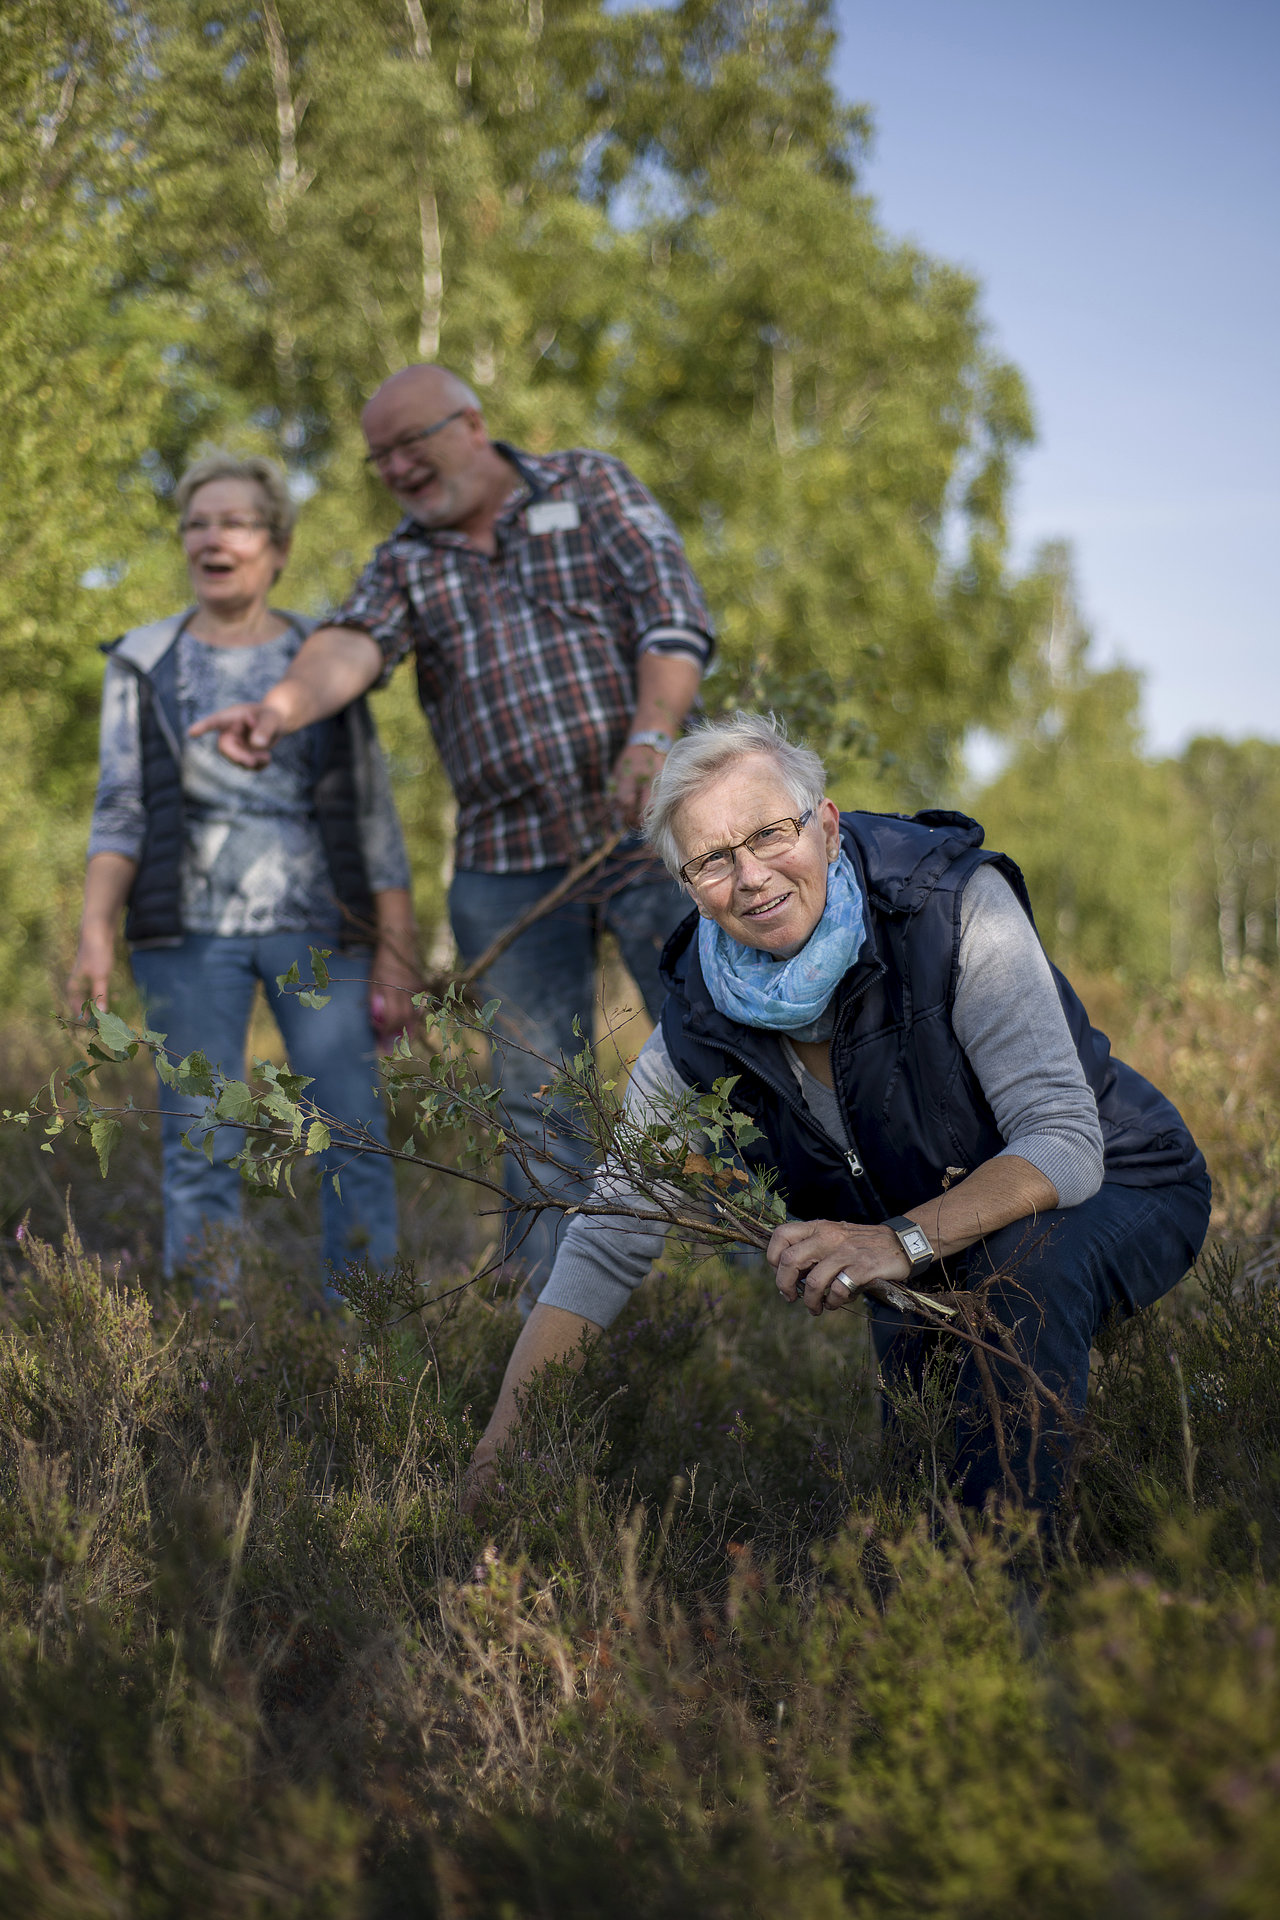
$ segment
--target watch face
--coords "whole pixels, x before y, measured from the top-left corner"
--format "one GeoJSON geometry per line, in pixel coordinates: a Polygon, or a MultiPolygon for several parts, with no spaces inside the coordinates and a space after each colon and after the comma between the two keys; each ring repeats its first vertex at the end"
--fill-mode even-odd
{"type": "Polygon", "coordinates": [[[931,1261],[933,1256],[931,1245],[922,1229],[916,1227],[901,1231],[900,1241],[913,1261],[927,1258],[931,1261]]]}

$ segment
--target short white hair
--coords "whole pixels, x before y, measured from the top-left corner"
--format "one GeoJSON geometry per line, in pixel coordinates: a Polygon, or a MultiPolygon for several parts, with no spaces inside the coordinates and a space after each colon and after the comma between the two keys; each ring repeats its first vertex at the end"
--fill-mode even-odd
{"type": "Polygon", "coordinates": [[[711,784],[719,774],[748,754],[768,755],[796,806],[802,811],[817,809],[826,793],[826,768],[816,752],[790,741],[784,724],[775,714],[761,715],[739,710],[727,718],[706,723],[675,742],[654,785],[645,823],[646,838],[671,875],[678,877],[685,858],[674,834],[674,819],[684,804],[711,784]]]}
{"type": "Polygon", "coordinates": [[[256,487],[263,501],[268,530],[273,544],[282,549],[289,544],[296,521],[296,506],[290,494],[285,471],[274,460],[262,455],[239,456],[219,447],[212,447],[187,467],[177,483],[174,496],[180,520],[184,522],[193,496],[203,486],[221,480],[239,481],[256,487]]]}

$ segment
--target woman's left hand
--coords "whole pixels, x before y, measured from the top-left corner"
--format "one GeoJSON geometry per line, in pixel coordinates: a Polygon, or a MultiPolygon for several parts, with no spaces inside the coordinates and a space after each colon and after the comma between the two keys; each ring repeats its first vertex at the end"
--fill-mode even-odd
{"type": "Polygon", "coordinates": [[[382,1050],[389,1051],[393,1040],[399,1033],[411,1031],[417,1016],[412,1001],[413,994],[421,990],[421,981],[412,957],[405,953],[405,940],[401,938],[380,940],[374,951],[370,975],[370,1016],[382,1050]]]}
{"type": "Polygon", "coordinates": [[[892,1229],[882,1225],[859,1225],[827,1220],[787,1222],[775,1230],[765,1253],[775,1270],[778,1290],[787,1301],[795,1301],[803,1278],[803,1303],[812,1315],[844,1307],[869,1283],[878,1280],[902,1281],[911,1275],[911,1262],[892,1229]]]}

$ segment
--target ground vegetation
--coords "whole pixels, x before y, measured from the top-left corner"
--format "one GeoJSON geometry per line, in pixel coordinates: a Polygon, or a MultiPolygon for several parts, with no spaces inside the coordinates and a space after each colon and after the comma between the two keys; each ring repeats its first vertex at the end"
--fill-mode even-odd
{"type": "MultiPolygon", "coordinates": [[[[392,1275],[349,1274],[342,1314],[298,1276],[316,1202],[305,1186],[253,1203],[254,1245],[220,1299],[201,1303],[157,1278],[154,1152],[136,1117],[113,1143],[107,1181],[87,1136],[7,1128],[0,1137],[7,1190],[27,1199],[9,1232],[0,1339],[0,1680],[1,1886],[11,1912],[393,1915],[829,1913],[1260,1915],[1268,1913],[1280,1828],[1275,1642],[1280,1551],[1280,1287],[1269,1162],[1270,1012],[1266,979],[1244,974],[1231,984],[1157,995],[1129,1019],[1121,1043],[1143,1065],[1159,1064],[1221,1167],[1213,1246],[1171,1303],[1103,1343],[1079,1481],[1056,1537],[962,1514],[948,1497],[946,1404],[904,1402],[891,1445],[881,1439],[863,1325],[853,1313],[812,1325],[782,1308],[758,1266],[674,1253],[576,1376],[555,1373],[533,1394],[495,1489],[471,1517],[459,1512],[460,1481],[518,1323],[513,1303],[475,1276],[493,1252],[493,1215],[443,1179],[407,1186],[407,1259],[392,1275]]],[[[127,1058],[102,1070],[145,1107],[149,1078],[127,1058]]]]}

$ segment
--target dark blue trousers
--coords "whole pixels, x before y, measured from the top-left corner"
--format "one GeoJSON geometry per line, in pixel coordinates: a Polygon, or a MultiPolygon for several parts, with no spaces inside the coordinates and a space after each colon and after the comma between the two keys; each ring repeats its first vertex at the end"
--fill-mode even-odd
{"type": "MultiPolygon", "coordinates": [[[[977,1289],[999,1321],[1013,1332],[1015,1350],[1076,1416],[1085,1410],[1091,1346],[1107,1321],[1129,1317],[1162,1297],[1186,1274],[1203,1244],[1210,1212],[1210,1177],[1202,1171],[1175,1185],[1142,1189],[1108,1183],[1081,1205],[1013,1223],[945,1263],[948,1277],[956,1286],[977,1289]]],[[[1042,1406],[1038,1435],[1026,1404],[1026,1378],[1005,1360],[990,1360],[992,1381],[1002,1408],[1006,1457],[1020,1497],[1033,1508],[1052,1508],[1061,1491],[1074,1437],[1069,1427],[1042,1406]]],[[[1003,1499],[1010,1493],[978,1365],[971,1354],[957,1365],[953,1396],[957,1439],[954,1482],[966,1506],[982,1508],[991,1494],[1003,1499]]],[[[927,1364],[948,1335],[921,1331],[893,1310],[870,1303],[872,1334],[893,1421],[892,1400],[896,1389],[920,1389],[927,1364]]]]}
{"type": "MultiPolygon", "coordinates": [[[[614,935],[652,1023],[657,1021],[665,992],[657,965],[667,937],[691,909],[689,900],[644,847],[629,840],[584,883],[580,897],[567,900],[534,924],[513,943],[479,983],[481,994],[502,1000],[495,1030],[493,1075],[503,1088],[503,1105],[516,1133],[533,1149],[549,1145],[573,1173],[549,1181],[570,1204],[590,1189],[591,1143],[539,1098],[539,1091],[563,1056],[571,1059],[593,1035],[598,938],[605,929],[614,935]]],[[[563,867],[529,873],[493,874],[464,870],[454,874],[449,902],[452,925],[463,961],[470,961],[565,877],[563,867]]],[[[520,1209],[531,1190],[516,1158],[506,1156],[503,1181],[513,1203],[506,1222],[504,1257],[526,1270],[526,1311],[549,1277],[565,1218],[559,1208],[534,1217],[520,1209]]]]}

